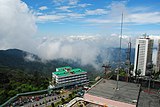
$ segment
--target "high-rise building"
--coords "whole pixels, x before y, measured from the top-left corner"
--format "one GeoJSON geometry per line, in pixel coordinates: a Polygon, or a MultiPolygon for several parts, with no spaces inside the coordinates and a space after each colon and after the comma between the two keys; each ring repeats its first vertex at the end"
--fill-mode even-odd
{"type": "Polygon", "coordinates": [[[156,72],[160,72],[160,40],[159,38],[158,42],[157,55],[157,59],[156,68],[156,72]]]}
{"type": "Polygon", "coordinates": [[[153,40],[148,37],[144,36],[143,38],[140,38],[136,40],[135,54],[134,67],[133,75],[135,75],[135,72],[139,70],[141,71],[141,74],[139,75],[144,76],[148,73],[146,72],[147,70],[147,65],[150,63],[152,63],[152,52],[153,44],[153,40]]]}

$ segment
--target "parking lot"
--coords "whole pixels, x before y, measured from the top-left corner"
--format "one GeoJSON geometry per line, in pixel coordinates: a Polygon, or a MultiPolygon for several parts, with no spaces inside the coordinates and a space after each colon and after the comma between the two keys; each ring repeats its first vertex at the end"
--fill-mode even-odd
{"type": "Polygon", "coordinates": [[[51,105],[51,103],[56,103],[60,101],[61,101],[62,98],[64,98],[64,99],[70,96],[68,95],[72,92],[68,91],[66,91],[66,92],[59,94],[54,93],[50,94],[46,94],[33,96],[25,96],[21,97],[12,104],[14,107],[21,107],[19,106],[26,107],[37,107],[35,106],[42,107],[51,105]]]}

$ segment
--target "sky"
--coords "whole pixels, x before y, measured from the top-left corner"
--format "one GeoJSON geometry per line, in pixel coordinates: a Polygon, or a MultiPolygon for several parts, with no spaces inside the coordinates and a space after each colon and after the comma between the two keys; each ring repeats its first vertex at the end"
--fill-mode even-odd
{"type": "Polygon", "coordinates": [[[95,65],[94,61],[95,62],[98,55],[101,54],[101,49],[108,47],[119,47],[120,27],[121,20],[123,12],[123,28],[122,47],[127,47],[128,40],[131,40],[133,48],[135,44],[135,39],[144,34],[145,33],[151,37],[155,39],[159,38],[160,34],[160,1],[158,0],[0,0],[0,49],[3,50],[13,48],[15,48],[30,52],[38,55],[42,58],[47,60],[59,58],[74,59],[72,60],[79,59],[84,64],[91,63],[95,65]]]}
{"type": "Polygon", "coordinates": [[[39,33],[43,35],[53,35],[57,36],[72,35],[84,35],[82,34],[89,35],[93,35],[97,34],[105,36],[115,33],[119,34],[120,32],[120,27],[121,17],[122,11],[124,15],[124,28],[123,30],[124,34],[130,35],[133,36],[137,35],[141,35],[144,33],[151,35],[153,34],[156,35],[160,34],[159,27],[160,29],[160,7],[159,9],[160,1],[158,0],[23,0],[27,5],[29,9],[33,10],[34,11],[37,18],[36,19],[36,25],[37,23],[39,33]]]}

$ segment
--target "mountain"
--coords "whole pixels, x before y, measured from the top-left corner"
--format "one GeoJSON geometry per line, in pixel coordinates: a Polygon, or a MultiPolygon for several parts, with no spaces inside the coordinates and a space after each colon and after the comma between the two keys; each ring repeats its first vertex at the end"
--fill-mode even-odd
{"type": "MultiPolygon", "coordinates": [[[[80,67],[85,68],[86,71],[87,71],[90,69],[85,67],[90,66],[92,65],[85,65],[82,64],[78,61],[74,61],[70,59],[65,59],[61,58],[47,61],[43,62],[38,56],[28,52],[16,49],[9,49],[7,50],[0,50],[0,66],[5,66],[9,67],[23,70],[23,71],[32,73],[33,71],[37,71],[45,74],[48,76],[50,76],[52,71],[54,71],[56,67],[66,66],[69,65],[73,67],[80,67]]],[[[113,67],[116,65],[119,60],[119,48],[103,48],[100,53],[97,57],[96,63],[99,65],[101,65],[105,62],[109,62],[113,67]]],[[[122,49],[121,52],[121,62],[123,62],[123,64],[126,60],[126,53],[127,49],[122,49]]],[[[134,49],[131,49],[131,63],[133,63],[134,59],[134,49]]]]}
{"type": "Polygon", "coordinates": [[[40,58],[36,55],[20,50],[16,49],[10,49],[8,50],[0,50],[0,66],[3,66],[1,67],[5,66],[10,68],[19,69],[20,69],[27,72],[34,73],[32,72],[37,71],[42,68],[43,68],[44,64],[42,63],[40,58]]]}
{"type": "MultiPolygon", "coordinates": [[[[102,48],[100,53],[97,57],[97,59],[96,63],[100,63],[100,64],[104,63],[105,65],[105,63],[110,64],[114,69],[119,63],[119,55],[120,53],[119,48],[102,48]]],[[[122,48],[121,50],[121,54],[120,58],[121,56],[121,61],[122,65],[124,65],[126,61],[127,55],[127,49],[126,48],[122,48]]],[[[134,63],[135,49],[133,48],[132,47],[130,55],[130,59],[132,64],[134,63]]]]}
{"type": "MultiPolygon", "coordinates": [[[[19,69],[27,73],[33,74],[35,72],[41,73],[41,75],[45,75],[47,77],[51,77],[51,73],[58,67],[65,66],[69,66],[67,65],[74,67],[72,68],[78,67],[83,68],[88,71],[91,67],[90,67],[86,67],[91,65],[88,65],[83,66],[78,62],[72,61],[74,60],[59,58],[61,59],[57,59],[43,62],[38,56],[28,52],[16,49],[9,49],[7,50],[0,50],[0,67],[7,67],[15,69],[19,69]]],[[[90,69],[92,70],[94,69],[90,69]]]]}
{"type": "MultiPolygon", "coordinates": [[[[119,55],[120,53],[119,48],[111,48],[107,49],[110,50],[110,56],[112,56],[110,60],[110,62],[114,62],[115,63],[119,61],[119,55]]],[[[127,57],[127,52],[126,54],[127,50],[126,48],[122,48],[121,51],[121,62],[124,63],[125,62],[127,57]]],[[[135,50],[133,47],[131,50],[131,54],[130,52],[131,56],[130,57],[131,63],[134,63],[135,50]]]]}

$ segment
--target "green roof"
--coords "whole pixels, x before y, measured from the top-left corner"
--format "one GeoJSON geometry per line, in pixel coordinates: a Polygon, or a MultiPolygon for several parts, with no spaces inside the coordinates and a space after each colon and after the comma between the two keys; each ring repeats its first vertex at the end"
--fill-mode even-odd
{"type": "Polygon", "coordinates": [[[55,72],[53,72],[53,73],[58,76],[67,76],[75,74],[77,74],[81,73],[86,72],[86,71],[79,69],[81,68],[72,69],[72,68],[68,66],[66,67],[56,68],[59,70],[55,72]],[[71,69],[68,71],[64,70],[66,69],[71,69]]]}

